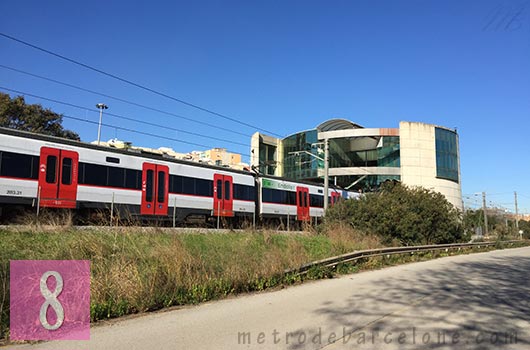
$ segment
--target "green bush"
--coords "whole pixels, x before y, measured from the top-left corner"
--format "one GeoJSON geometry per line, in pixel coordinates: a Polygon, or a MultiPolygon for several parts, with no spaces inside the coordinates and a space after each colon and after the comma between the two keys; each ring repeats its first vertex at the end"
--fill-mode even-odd
{"type": "Polygon", "coordinates": [[[449,243],[465,241],[468,237],[464,235],[459,211],[440,193],[418,187],[410,188],[398,183],[385,183],[379,192],[366,194],[357,200],[348,200],[340,202],[328,210],[326,217],[327,224],[335,222],[348,223],[356,229],[369,233],[379,235],[385,244],[397,241],[404,245],[449,243]]]}

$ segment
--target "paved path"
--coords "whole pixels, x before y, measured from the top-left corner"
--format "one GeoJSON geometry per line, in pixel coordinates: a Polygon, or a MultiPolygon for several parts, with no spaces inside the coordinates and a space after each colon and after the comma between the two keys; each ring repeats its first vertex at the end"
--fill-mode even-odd
{"type": "Polygon", "coordinates": [[[90,342],[60,342],[10,347],[16,349],[145,349],[149,350],[172,349],[423,349],[530,349],[530,247],[507,250],[445,258],[345,276],[340,278],[309,283],[277,291],[250,295],[167,312],[155,313],[93,327],[90,342]]]}

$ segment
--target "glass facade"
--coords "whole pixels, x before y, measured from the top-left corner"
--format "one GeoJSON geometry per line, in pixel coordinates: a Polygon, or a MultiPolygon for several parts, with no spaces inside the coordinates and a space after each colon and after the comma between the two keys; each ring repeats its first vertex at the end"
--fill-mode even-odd
{"type": "Polygon", "coordinates": [[[259,161],[260,159],[259,167],[260,173],[268,175],[274,175],[277,167],[277,163],[276,159],[277,155],[277,148],[273,146],[262,143],[260,143],[259,148],[259,161]]]}
{"type": "Polygon", "coordinates": [[[378,138],[374,137],[368,138],[356,139],[346,138],[329,140],[330,158],[330,168],[343,167],[400,167],[400,156],[399,137],[395,136],[385,136],[378,138]],[[359,142],[356,146],[355,142],[359,142]]]}
{"type": "Polygon", "coordinates": [[[295,134],[283,139],[283,176],[287,178],[296,179],[310,179],[318,177],[318,168],[324,168],[323,161],[318,158],[324,158],[323,147],[318,142],[317,136],[318,134],[316,129],[295,134]]]}
{"type": "MultiPolygon", "coordinates": [[[[400,147],[399,136],[384,136],[380,137],[351,137],[329,139],[329,169],[335,168],[354,167],[400,167],[400,147]]],[[[294,179],[303,179],[313,181],[323,181],[319,176],[319,169],[324,170],[324,147],[323,142],[318,140],[318,130],[315,129],[294,134],[282,140],[283,148],[283,177],[294,179]]],[[[352,189],[369,190],[379,187],[381,183],[390,180],[400,180],[400,176],[372,175],[362,179],[352,187],[352,189]]],[[[343,187],[348,186],[357,180],[360,176],[339,176],[334,182],[343,187]]]]}
{"type": "Polygon", "coordinates": [[[455,132],[445,129],[439,128],[435,128],[436,156],[436,163],[437,177],[454,181],[458,183],[459,179],[458,148],[457,137],[455,132]]]}

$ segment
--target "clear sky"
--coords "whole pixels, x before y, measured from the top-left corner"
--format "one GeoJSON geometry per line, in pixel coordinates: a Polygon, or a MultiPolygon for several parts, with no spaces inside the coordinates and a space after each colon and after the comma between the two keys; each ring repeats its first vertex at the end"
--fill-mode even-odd
{"type": "MultiPolygon", "coordinates": [[[[513,191],[518,191],[521,212],[530,213],[530,112],[530,2],[520,1],[483,0],[471,1],[442,0],[330,1],[98,1],[21,1],[1,1],[0,32],[7,34],[175,97],[243,121],[257,128],[247,127],[136,88],[0,37],[0,64],[128,100],[192,119],[220,126],[221,130],[38,79],[0,67],[0,86],[85,107],[78,109],[25,95],[28,102],[41,104],[63,114],[97,122],[96,102],[104,102],[110,107],[107,112],[164,126],[150,126],[105,115],[103,123],[167,137],[174,140],[161,139],[104,126],[101,139],[117,138],[150,147],[166,146],[184,152],[203,148],[176,140],[212,147],[225,147],[235,152],[249,154],[250,136],[258,127],[282,135],[312,128],[328,118],[345,118],[367,127],[398,127],[400,121],[419,121],[457,128],[460,136],[462,184],[466,205],[478,206],[481,198],[473,193],[487,191],[490,203],[513,210],[513,191]],[[235,144],[216,140],[210,137],[230,140],[235,144]],[[206,137],[187,134],[181,131],[193,132],[206,137]]],[[[97,139],[97,125],[64,118],[64,126],[77,132],[85,142],[97,139]]]]}

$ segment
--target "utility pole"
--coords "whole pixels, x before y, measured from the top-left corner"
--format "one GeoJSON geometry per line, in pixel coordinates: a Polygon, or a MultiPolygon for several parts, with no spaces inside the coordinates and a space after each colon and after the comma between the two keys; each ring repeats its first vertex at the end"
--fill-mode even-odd
{"type": "Polygon", "coordinates": [[[325,138],[324,141],[324,152],[325,150],[324,159],[324,213],[325,213],[328,207],[329,177],[329,143],[327,138],[325,138]]]}
{"type": "Polygon", "coordinates": [[[99,121],[98,126],[98,133],[97,144],[100,145],[101,128],[102,122],[102,117],[103,111],[104,109],[108,109],[108,106],[103,103],[98,103],[96,106],[100,111],[99,121]]]}
{"type": "Polygon", "coordinates": [[[518,192],[514,191],[515,207],[516,222],[516,226],[517,234],[519,231],[519,225],[518,210],[517,193],[518,192]]]}
{"type": "Polygon", "coordinates": [[[484,236],[487,236],[488,234],[488,224],[486,208],[486,192],[482,192],[483,201],[483,205],[484,223],[484,236]]]}

